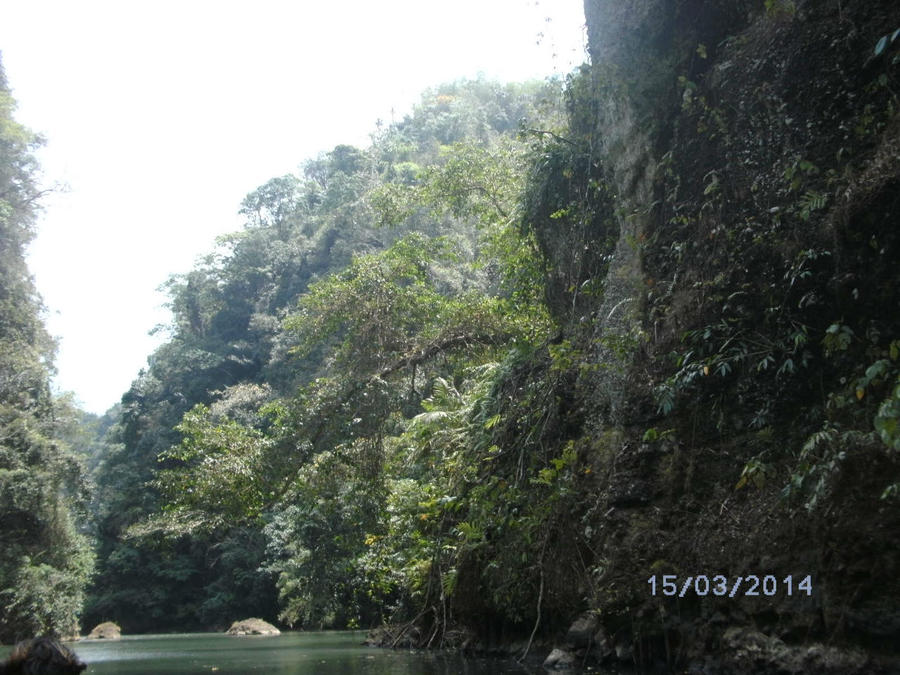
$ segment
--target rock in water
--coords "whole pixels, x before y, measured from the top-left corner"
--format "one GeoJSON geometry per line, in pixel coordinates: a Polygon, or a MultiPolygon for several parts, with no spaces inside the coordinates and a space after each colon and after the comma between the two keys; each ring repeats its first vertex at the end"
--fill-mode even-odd
{"type": "Polygon", "coordinates": [[[0,663],[0,674],[30,674],[77,675],[88,667],[74,653],[54,639],[47,637],[37,637],[17,644],[8,658],[0,663]]]}
{"type": "Polygon", "coordinates": [[[559,648],[554,648],[542,664],[543,668],[549,670],[567,670],[575,668],[577,663],[577,658],[572,652],[559,648]]]}
{"type": "Polygon", "coordinates": [[[229,635],[234,635],[238,636],[247,635],[280,635],[279,629],[265,621],[257,618],[250,618],[242,621],[235,621],[232,625],[226,632],[229,635]]]}
{"type": "Polygon", "coordinates": [[[89,639],[121,639],[121,629],[115,622],[105,622],[98,625],[92,630],[88,636],[89,639]]]}

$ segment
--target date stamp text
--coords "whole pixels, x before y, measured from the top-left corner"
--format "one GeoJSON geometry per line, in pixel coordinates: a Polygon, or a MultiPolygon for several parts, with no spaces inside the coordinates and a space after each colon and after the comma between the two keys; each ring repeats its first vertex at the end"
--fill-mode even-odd
{"type": "Polygon", "coordinates": [[[772,574],[764,575],[752,574],[730,578],[724,575],[693,575],[682,578],[674,574],[665,574],[650,576],[647,581],[652,596],[660,595],[683,598],[690,593],[699,596],[715,595],[733,598],[741,596],[775,596],[780,591],[788,596],[804,594],[808,596],[812,595],[812,576],[796,577],[792,575],[781,577],[772,574]]]}

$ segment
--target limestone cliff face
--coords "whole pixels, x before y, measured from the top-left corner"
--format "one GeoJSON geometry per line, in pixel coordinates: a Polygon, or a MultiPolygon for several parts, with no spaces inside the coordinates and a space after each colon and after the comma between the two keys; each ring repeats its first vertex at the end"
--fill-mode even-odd
{"type": "Polygon", "coordinates": [[[896,227],[900,201],[900,4],[865,0],[775,0],[766,3],[716,0],[585,0],[590,48],[590,154],[602,168],[610,199],[605,216],[616,236],[598,300],[576,329],[596,367],[580,376],[578,392],[586,415],[577,448],[591,463],[590,505],[583,518],[596,573],[585,592],[601,618],[593,655],[641,662],[692,663],[703,672],[717,672],[708,655],[728,661],[727,672],[878,672],[894,663],[900,631],[898,472],[895,412],[900,410],[900,236],[896,227]],[[664,573],[676,578],[769,576],[779,584],[776,594],[725,595],[687,591],[678,597],[652,596],[647,580],[664,573]],[[810,575],[813,592],[787,594],[784,579],[810,575]]]}
{"type": "Polygon", "coordinates": [[[626,394],[636,375],[631,366],[632,354],[622,354],[621,345],[635,342],[640,333],[644,314],[644,276],[640,243],[644,241],[658,212],[660,146],[677,110],[677,78],[693,69],[694,49],[705,40],[718,42],[728,30],[738,30],[746,23],[747,3],[687,2],[675,3],[658,0],[623,2],[585,1],[585,9],[593,67],[591,77],[596,99],[595,135],[598,155],[615,192],[615,217],[618,237],[594,327],[595,360],[603,365],[602,374],[593,384],[596,408],[609,423],[622,424],[624,409],[629,405],[626,394]]]}

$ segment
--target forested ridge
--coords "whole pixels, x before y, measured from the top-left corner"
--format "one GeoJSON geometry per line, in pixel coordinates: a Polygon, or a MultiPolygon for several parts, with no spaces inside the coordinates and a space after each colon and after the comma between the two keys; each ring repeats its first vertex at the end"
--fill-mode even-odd
{"type": "Polygon", "coordinates": [[[403,121],[375,131],[371,148],[340,147],[304,164],[302,174],[274,178],[244,199],[245,231],[222,239],[215,252],[193,270],[167,282],[174,318],[170,338],[151,358],[149,366],[125,396],[95,460],[100,548],[97,591],[86,608],[90,621],[112,616],[133,631],[223,626],[237,615],[258,614],[299,627],[369,626],[414,607],[413,586],[426,584],[433,544],[417,530],[431,528],[419,504],[430,501],[436,518],[446,491],[433,453],[411,449],[445,405],[456,405],[487,377],[499,356],[518,340],[523,348],[544,339],[551,324],[538,302],[540,269],[512,215],[530,141],[520,133],[523,119],[554,127],[560,123],[561,83],[505,85],[479,80],[445,85],[425,94],[420,105],[403,121]],[[389,510],[396,501],[397,515],[416,527],[394,533],[405,540],[389,545],[389,510]],[[439,390],[452,398],[436,401],[439,390]]]}
{"type": "MultiPolygon", "coordinates": [[[[79,413],[46,392],[51,347],[20,254],[34,221],[29,144],[34,142],[7,114],[3,226],[15,234],[18,248],[4,249],[3,340],[21,340],[28,351],[9,350],[5,373],[32,373],[28,386],[6,384],[0,495],[9,509],[36,515],[0,559],[1,637],[26,633],[18,626],[69,631],[83,602],[83,625],[114,619],[128,632],[225,628],[235,618],[259,616],[295,629],[383,627],[375,637],[383,645],[547,653],[559,663],[617,662],[693,667],[697,672],[891,672],[899,635],[900,241],[895,226],[900,195],[900,9],[890,2],[585,0],[591,61],[561,81],[503,84],[460,80],[423,93],[421,102],[402,120],[373,130],[371,146],[341,146],[306,162],[298,173],[271,179],[244,199],[245,229],[219,240],[202,262],[166,282],[173,322],[147,367],[103,420],[74,423],[79,413]],[[66,610],[37,622],[32,609],[51,583],[66,584],[66,610]],[[758,575],[763,592],[746,593],[734,581],[758,575]],[[83,488],[80,454],[89,468],[92,490],[83,488]]],[[[0,514],[4,543],[24,521],[0,514]]]]}

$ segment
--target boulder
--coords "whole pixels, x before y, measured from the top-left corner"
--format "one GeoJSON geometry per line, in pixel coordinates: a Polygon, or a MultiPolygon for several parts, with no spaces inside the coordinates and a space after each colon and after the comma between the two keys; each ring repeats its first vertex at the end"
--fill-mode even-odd
{"type": "Polygon", "coordinates": [[[76,654],[53,638],[45,637],[37,637],[32,639],[18,643],[5,661],[0,661],[0,672],[5,674],[50,673],[57,675],[77,675],[88,667],[79,659],[76,654]]]}
{"type": "Polygon", "coordinates": [[[248,635],[280,635],[280,630],[267,622],[258,618],[251,618],[240,621],[235,621],[226,632],[229,635],[239,636],[248,635]]]}
{"type": "Polygon", "coordinates": [[[88,635],[88,639],[106,639],[115,640],[121,638],[121,629],[115,622],[103,622],[95,627],[88,635]]]}
{"type": "Polygon", "coordinates": [[[575,654],[567,650],[559,648],[554,648],[542,664],[544,669],[551,670],[567,670],[575,668],[577,663],[577,658],[575,654]]]}
{"type": "Polygon", "coordinates": [[[594,612],[585,612],[574,621],[568,630],[566,637],[566,643],[577,649],[586,648],[591,646],[595,635],[600,626],[598,615],[594,612]]]}
{"type": "Polygon", "coordinates": [[[729,672],[747,672],[816,673],[822,675],[859,675],[876,672],[898,672],[895,670],[883,671],[872,662],[866,654],[857,650],[848,650],[814,643],[810,645],[788,645],[777,637],[767,635],[751,627],[733,626],[725,630],[722,642],[725,649],[725,655],[732,668],[729,672]]]}

